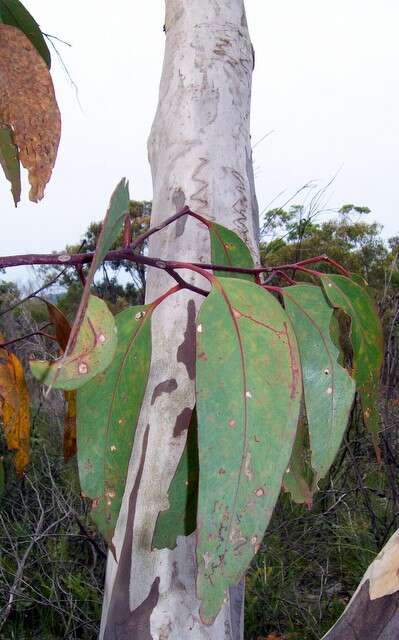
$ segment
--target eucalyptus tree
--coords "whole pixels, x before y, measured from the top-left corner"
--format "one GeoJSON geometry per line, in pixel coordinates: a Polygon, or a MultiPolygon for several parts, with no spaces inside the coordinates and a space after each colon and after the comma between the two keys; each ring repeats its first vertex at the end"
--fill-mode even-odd
{"type": "MultiPolygon", "coordinates": [[[[165,29],[166,43],[158,106],[148,145],[154,187],[152,225],[156,225],[185,206],[235,231],[250,246],[253,257],[257,257],[258,211],[255,194],[250,137],[251,80],[254,60],[243,0],[200,1],[192,0],[166,0],[165,29]]],[[[114,539],[119,565],[110,555],[106,583],[106,597],[102,625],[104,637],[113,639],[116,628],[137,629],[147,618],[148,637],[159,638],[168,631],[170,638],[232,638],[241,636],[242,590],[234,588],[229,594],[229,600],[212,626],[205,626],[200,619],[195,587],[195,534],[180,537],[174,550],[157,550],[152,548],[152,539],[158,515],[168,507],[168,490],[183,451],[194,404],[194,351],[189,337],[195,335],[195,318],[203,297],[190,291],[182,291],[157,311],[152,328],[152,359],[149,380],[138,425],[122,512],[114,539]],[[136,495],[133,513],[128,504],[132,491],[136,495]],[[144,458],[142,453],[147,433],[148,441],[144,458]]],[[[150,239],[149,254],[182,261],[209,262],[211,257],[208,231],[196,219],[185,217],[150,239]]],[[[171,286],[171,277],[161,271],[148,273],[146,301],[151,302],[171,286]]],[[[203,286],[204,278],[192,272],[187,276],[191,283],[203,286]]]]}
{"type": "MultiPolygon", "coordinates": [[[[242,0],[166,0],[166,44],[158,107],[148,144],[154,189],[151,228],[133,239],[129,211],[129,190],[125,178],[115,188],[93,252],[0,257],[0,268],[28,264],[56,265],[79,270],[91,264],[83,279],[82,296],[72,328],[54,304],[46,303],[60,353],[55,360],[30,362],[33,375],[50,388],[64,389],[70,407],[77,403],[77,455],[82,493],[91,500],[91,516],[110,546],[100,637],[105,640],[240,640],[243,636],[243,576],[262,542],[282,485],[296,502],[310,504],[320,479],[326,476],[343,439],[356,392],[378,453],[378,386],[382,357],[382,329],[367,283],[325,255],[281,265],[258,267],[258,212],[254,184],[250,137],[251,79],[255,61],[242,0]],[[148,267],[146,304],[128,308],[114,317],[104,301],[90,293],[95,273],[104,261],[127,262],[148,267]],[[112,249],[123,228],[123,246],[112,249]],[[332,273],[315,269],[322,262],[332,273]],[[139,250],[148,242],[148,254],[139,250]]],[[[6,175],[11,182],[16,203],[19,197],[19,158],[30,174],[32,200],[40,199],[51,173],[60,134],[60,120],[48,71],[49,60],[39,59],[40,49],[25,36],[21,24],[0,24],[0,46],[6,54],[1,60],[6,107],[0,113],[5,136],[0,143],[6,175]],[[37,75],[43,94],[35,94],[23,65],[20,74],[29,97],[21,112],[33,102],[41,118],[21,119],[12,61],[15,50],[37,75]],[[35,127],[29,139],[37,148],[36,165],[23,145],[26,121],[35,127]],[[48,147],[39,146],[40,126],[48,117],[51,130],[46,131],[48,147]]],[[[359,638],[367,625],[371,638],[393,638],[399,589],[396,536],[371,567],[348,609],[327,638],[359,638]]],[[[22,367],[3,342],[0,365],[1,410],[8,447],[16,452],[16,469],[21,475],[29,462],[29,400],[22,367]]],[[[18,0],[0,0],[0,17],[10,20],[9,4],[18,0]]]]}

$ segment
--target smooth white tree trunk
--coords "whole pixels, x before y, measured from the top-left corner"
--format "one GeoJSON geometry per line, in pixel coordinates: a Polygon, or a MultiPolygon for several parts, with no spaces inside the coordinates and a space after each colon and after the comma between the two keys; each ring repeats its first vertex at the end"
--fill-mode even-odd
{"type": "MultiPolygon", "coordinates": [[[[199,618],[199,604],[195,592],[195,536],[179,538],[176,550],[153,551],[151,544],[158,513],[168,508],[168,489],[185,445],[188,423],[194,403],[194,354],[192,349],[196,312],[203,299],[188,290],[168,299],[154,315],[152,328],[153,350],[150,378],[139,421],[123,504],[114,539],[117,562],[109,555],[101,636],[106,640],[239,640],[242,636],[242,589],[232,589],[229,601],[211,627],[203,625],[199,618]]],[[[258,214],[254,185],[250,137],[250,105],[253,51],[249,37],[243,0],[166,0],[166,46],[158,108],[148,144],[154,190],[152,224],[157,224],[185,205],[234,230],[245,240],[255,255],[257,250],[258,214]]],[[[151,238],[148,254],[168,259],[210,262],[209,234],[198,222],[185,218],[151,238]]],[[[147,301],[153,300],[174,283],[161,271],[150,271],[147,284],[147,301]]],[[[206,288],[206,282],[199,276],[183,273],[186,278],[206,288]]]]}

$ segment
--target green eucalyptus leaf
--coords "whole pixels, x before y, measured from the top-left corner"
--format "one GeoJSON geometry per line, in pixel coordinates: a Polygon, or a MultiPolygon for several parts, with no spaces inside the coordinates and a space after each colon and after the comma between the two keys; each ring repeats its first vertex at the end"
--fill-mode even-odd
{"type": "Polygon", "coordinates": [[[298,504],[305,504],[310,508],[312,507],[313,497],[313,475],[310,463],[310,456],[308,431],[305,420],[300,420],[298,424],[297,432],[289,464],[283,478],[283,487],[285,491],[290,493],[293,501],[298,504]]]}
{"type": "Polygon", "coordinates": [[[188,431],[186,445],[168,492],[169,508],[159,514],[157,521],[152,544],[153,548],[161,549],[166,548],[173,549],[176,545],[178,536],[189,536],[196,528],[199,465],[198,460],[198,440],[196,412],[194,408],[188,431]]]}
{"type": "Polygon", "coordinates": [[[215,278],[211,292],[202,305],[197,322],[197,404],[200,471],[197,522],[197,591],[201,604],[201,619],[207,623],[212,622],[223,604],[229,587],[238,583],[260,545],[280,491],[283,476],[289,462],[296,431],[302,390],[299,357],[295,336],[286,313],[273,296],[257,285],[241,279],[215,278]]]}
{"type": "MultiPolygon", "coordinates": [[[[254,268],[254,262],[248,247],[238,235],[229,229],[214,222],[209,222],[209,230],[211,242],[211,256],[212,264],[237,267],[254,268]]],[[[238,278],[253,281],[255,280],[254,276],[247,274],[224,272],[218,272],[218,276],[238,278]]]]}
{"type": "Polygon", "coordinates": [[[118,343],[115,355],[108,369],[95,377],[77,393],[78,447],[78,462],[81,487],[84,494],[92,499],[92,518],[110,545],[122,500],[137,422],[148,379],[149,368],[151,359],[151,319],[153,307],[150,305],[127,308],[116,316],[116,325],[118,332],[118,343]]]}
{"type": "Polygon", "coordinates": [[[13,141],[10,129],[7,125],[0,123],[0,164],[2,167],[6,178],[11,184],[11,190],[16,207],[20,200],[21,192],[20,166],[18,150],[13,141]]]}
{"type": "Polygon", "coordinates": [[[18,0],[0,0],[0,22],[19,28],[27,37],[43,59],[48,67],[51,68],[51,56],[42,32],[38,24],[22,3],[18,0]]]}
{"type": "Polygon", "coordinates": [[[330,331],[333,309],[328,303],[320,287],[306,284],[282,288],[286,310],[294,328],[299,347],[302,368],[304,395],[312,455],[312,466],[318,479],[324,477],[331,466],[340,447],[347,426],[355,392],[355,383],[344,368],[338,362],[340,353],[331,338],[330,331]]]}
{"type": "Polygon", "coordinates": [[[372,433],[377,433],[379,429],[379,420],[377,403],[380,374],[383,358],[383,336],[382,327],[374,301],[366,290],[351,279],[341,275],[327,275],[321,277],[325,292],[331,304],[335,307],[343,310],[351,319],[351,340],[353,352],[353,369],[352,374],[355,379],[361,402],[365,424],[372,433]]]}
{"type": "Polygon", "coordinates": [[[89,274],[93,277],[95,272],[101,264],[112,245],[117,239],[122,229],[122,226],[126,215],[129,211],[129,202],[130,202],[128,182],[124,177],[118,184],[113,193],[110,202],[97,243],[95,255],[89,274]]]}
{"type": "Polygon", "coordinates": [[[94,296],[90,296],[88,306],[75,342],[67,356],[64,355],[52,362],[36,360],[30,363],[32,374],[43,384],[60,389],[67,390],[77,389],[81,387],[108,367],[114,356],[117,344],[117,330],[114,318],[104,301],[94,296]]]}

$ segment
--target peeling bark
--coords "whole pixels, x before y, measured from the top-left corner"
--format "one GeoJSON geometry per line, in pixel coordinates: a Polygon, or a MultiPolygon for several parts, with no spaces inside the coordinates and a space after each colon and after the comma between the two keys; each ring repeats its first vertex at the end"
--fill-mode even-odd
{"type": "Polygon", "coordinates": [[[356,592],[340,618],[331,630],[321,640],[396,640],[399,636],[399,530],[391,538],[366,572],[356,592]]]}
{"type": "MultiPolygon", "coordinates": [[[[150,638],[156,640],[241,640],[243,633],[243,585],[230,590],[230,599],[212,626],[205,626],[200,620],[195,588],[195,536],[179,537],[175,550],[152,550],[151,545],[158,514],[168,508],[167,492],[185,445],[189,419],[194,403],[194,350],[192,346],[194,319],[202,299],[191,292],[180,292],[163,303],[154,313],[152,325],[153,352],[149,382],[137,430],[121,512],[113,541],[119,566],[109,554],[101,635],[105,640],[150,638]],[[133,622],[142,611],[150,620],[150,635],[140,635],[133,622]],[[125,635],[117,636],[122,612],[114,603],[122,598],[125,609],[125,635]],[[130,512],[134,493],[134,514],[130,512]]],[[[154,189],[152,225],[157,224],[185,205],[236,231],[249,246],[257,259],[258,212],[254,187],[249,127],[253,54],[242,0],[166,0],[166,45],[158,107],[148,146],[154,189]]],[[[149,254],[165,258],[198,262],[211,260],[208,231],[196,220],[185,218],[150,238],[149,254]]],[[[147,284],[147,302],[152,301],[172,285],[168,274],[150,271],[147,284]]],[[[182,273],[186,279],[204,288],[206,284],[198,274],[182,273]]]]}

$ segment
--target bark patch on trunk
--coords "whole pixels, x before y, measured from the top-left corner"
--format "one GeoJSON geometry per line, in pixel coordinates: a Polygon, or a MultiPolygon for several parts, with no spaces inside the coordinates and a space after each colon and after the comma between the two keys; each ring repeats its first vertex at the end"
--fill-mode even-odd
{"type": "Polygon", "coordinates": [[[399,592],[379,598],[374,600],[370,600],[369,589],[369,579],[362,586],[345,612],[338,622],[326,635],[323,640],[394,640],[399,637],[399,592]]]}
{"type": "Polygon", "coordinates": [[[164,393],[170,394],[177,389],[177,384],[176,379],[172,378],[161,383],[157,385],[153,392],[151,401],[151,405],[155,404],[156,399],[164,393]]]}
{"type": "Polygon", "coordinates": [[[193,410],[191,408],[187,407],[180,413],[176,420],[175,427],[173,433],[173,437],[177,438],[181,436],[184,432],[188,430],[190,423],[193,410]]]}
{"type": "Polygon", "coordinates": [[[195,375],[195,365],[196,323],[196,308],[194,300],[189,300],[188,305],[187,326],[184,335],[184,340],[177,350],[177,361],[183,363],[186,367],[190,379],[194,381],[195,375]]]}
{"type": "Polygon", "coordinates": [[[157,577],[154,582],[147,598],[136,610],[131,613],[126,621],[121,625],[116,624],[116,640],[152,640],[150,625],[150,617],[153,610],[157,604],[159,596],[159,585],[160,579],[157,577]]]}
{"type": "Polygon", "coordinates": [[[129,601],[129,588],[131,569],[132,545],[135,513],[139,488],[142,476],[148,443],[149,429],[149,424],[144,434],[139,468],[134,486],[129,499],[129,503],[126,534],[122,548],[110,602],[107,623],[104,635],[104,640],[151,640],[150,623],[151,613],[157,604],[159,596],[159,577],[155,579],[147,597],[135,611],[130,612],[129,601]]]}

